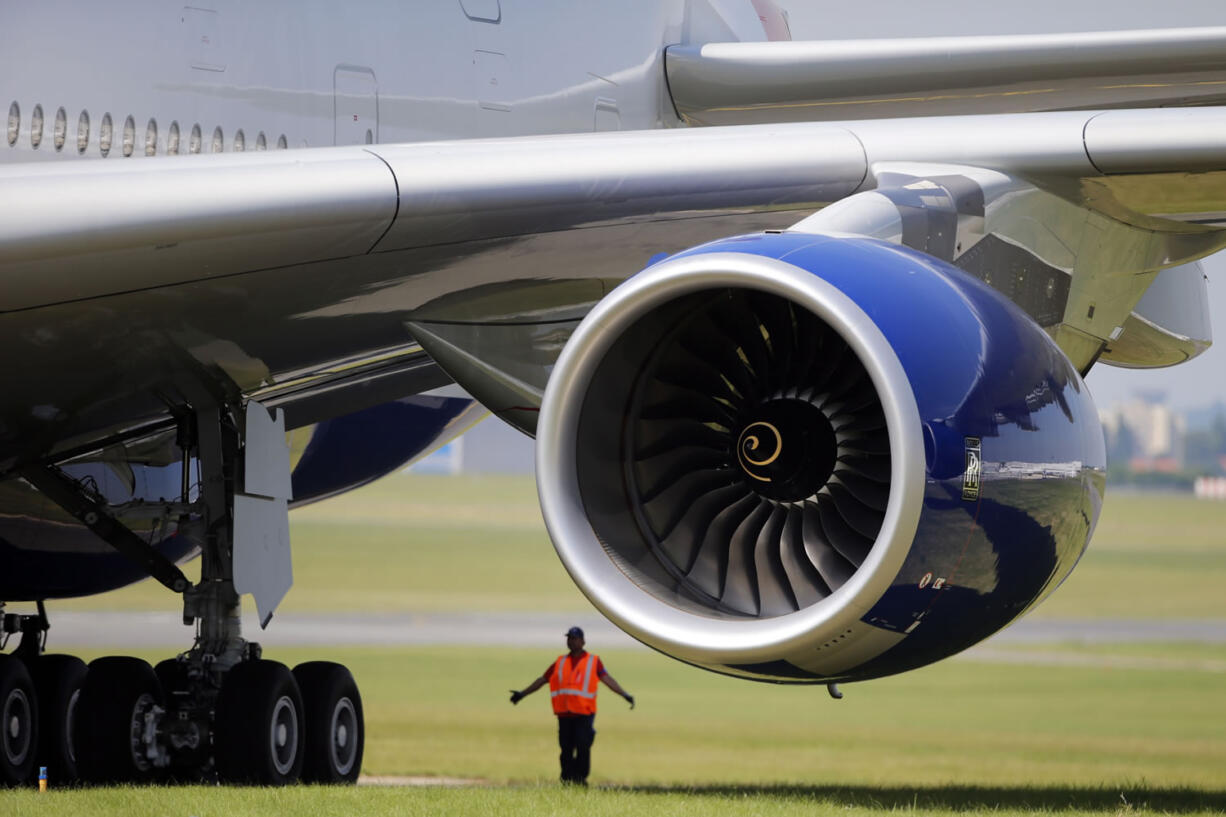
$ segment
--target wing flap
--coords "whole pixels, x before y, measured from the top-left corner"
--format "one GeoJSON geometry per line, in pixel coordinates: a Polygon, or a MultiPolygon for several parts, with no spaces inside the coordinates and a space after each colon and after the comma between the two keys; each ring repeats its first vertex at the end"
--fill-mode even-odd
{"type": "Polygon", "coordinates": [[[671,46],[665,54],[668,83],[678,115],[689,124],[715,125],[937,115],[1150,106],[1220,104],[1226,97],[1226,26],[1088,33],[823,41],[717,43],[671,46]]]}

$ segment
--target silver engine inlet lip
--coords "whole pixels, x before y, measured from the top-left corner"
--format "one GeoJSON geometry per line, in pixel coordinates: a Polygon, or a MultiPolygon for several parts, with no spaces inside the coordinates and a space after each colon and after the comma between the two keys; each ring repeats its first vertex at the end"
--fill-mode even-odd
{"type": "Polygon", "coordinates": [[[888,341],[864,311],[837,288],[804,269],[768,257],[730,252],[689,256],[661,263],[624,282],[596,305],[575,331],[558,359],[544,396],[538,429],[536,456],[538,490],[544,521],[561,559],[578,586],[600,611],[634,638],[678,658],[699,663],[754,663],[822,643],[845,632],[877,602],[896,576],[915,536],[925,485],[925,460],[920,419],[908,378],[888,341]],[[865,562],[845,584],[823,601],[793,613],[770,618],[750,619],[703,615],[668,604],[645,591],[614,563],[588,521],[579,488],[576,443],[580,411],[594,373],[613,343],[649,310],[691,293],[726,287],[752,289],[789,299],[829,324],[857,353],[879,394],[886,421],[891,452],[890,496],[881,531],[865,562]]]}

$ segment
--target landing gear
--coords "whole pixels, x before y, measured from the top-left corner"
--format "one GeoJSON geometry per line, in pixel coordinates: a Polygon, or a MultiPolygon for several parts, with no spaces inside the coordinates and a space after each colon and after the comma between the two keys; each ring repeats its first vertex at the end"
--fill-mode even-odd
{"type": "Polygon", "coordinates": [[[273,661],[257,660],[238,665],[227,675],[217,702],[215,742],[218,774],[223,781],[267,785],[282,785],[298,781],[302,775],[305,741],[303,698],[294,677],[285,665],[273,661]]]}
{"type": "Polygon", "coordinates": [[[296,666],[293,673],[302,692],[307,726],[303,781],[317,783],[355,783],[360,771],[364,741],[364,721],[361,698],[351,674],[344,666],[329,662],[309,662],[296,666]]]}
{"type": "Polygon", "coordinates": [[[90,662],[77,710],[77,729],[82,738],[76,752],[82,780],[95,784],[152,782],[158,774],[160,752],[157,743],[157,720],[165,712],[163,689],[151,666],[143,660],[126,657],[106,657],[90,662]]]}
{"type": "Polygon", "coordinates": [[[45,766],[50,780],[56,781],[56,785],[70,785],[79,781],[80,777],[76,753],[76,719],[81,692],[87,671],[86,665],[77,657],[68,655],[46,654],[36,658],[30,667],[38,700],[39,723],[38,766],[45,766]]]}
{"type": "Polygon", "coordinates": [[[0,654],[0,703],[4,708],[0,785],[27,782],[36,765],[45,765],[55,786],[80,780],[92,783],[138,783],[158,780],[213,781],[281,786],[299,781],[352,784],[358,777],[363,753],[364,727],[361,699],[350,672],[338,664],[311,661],[292,672],[283,664],[262,659],[260,646],[242,637],[240,595],[252,594],[264,626],[291,583],[288,543],[289,458],[282,419],[258,405],[209,393],[199,385],[175,384],[184,399],[173,411],[179,426],[167,431],[182,457],[182,489],[178,500],[154,506],[113,506],[89,480],[76,480],[53,463],[23,466],[22,477],[174,592],[183,594],[183,622],[196,628],[191,649],[154,667],[136,658],[107,657],[85,665],[70,656],[41,656],[48,624],[40,603],[39,617],[5,617],[4,633],[22,632],[21,658],[0,654]],[[202,556],[200,581],[192,585],[175,565],[122,524],[125,510],[132,513],[157,513],[182,536],[198,541],[202,556]],[[39,741],[40,715],[49,730],[39,741]]]}
{"type": "Polygon", "coordinates": [[[13,656],[0,654],[0,784],[14,785],[26,782],[30,778],[34,768],[38,733],[38,717],[34,684],[23,662],[13,656]]]}

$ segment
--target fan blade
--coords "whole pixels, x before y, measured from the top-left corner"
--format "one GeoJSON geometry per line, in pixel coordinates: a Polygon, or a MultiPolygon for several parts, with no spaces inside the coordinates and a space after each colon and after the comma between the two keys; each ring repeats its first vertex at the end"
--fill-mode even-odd
{"type": "Polygon", "coordinates": [[[790,587],[798,609],[803,609],[819,601],[829,593],[829,588],[806,553],[806,547],[803,535],[803,507],[788,507],[786,520],[780,535],[780,560],[789,582],[790,587]]]}
{"type": "Polygon", "coordinates": [[[773,508],[769,502],[759,499],[757,507],[742,521],[728,541],[728,555],[720,601],[733,610],[754,616],[760,614],[760,604],[754,552],[758,537],[772,514],[773,508]]]}
{"type": "Polygon", "coordinates": [[[891,475],[891,458],[887,455],[866,455],[855,452],[841,453],[837,456],[838,467],[848,469],[868,479],[883,483],[889,483],[891,475]]]}
{"type": "Polygon", "coordinates": [[[817,505],[821,528],[825,533],[825,539],[846,561],[857,567],[862,564],[871,549],[874,540],[865,538],[847,524],[830,498],[822,496],[818,498],[817,505]]]}
{"type": "Polygon", "coordinates": [[[673,450],[690,447],[705,448],[721,451],[727,451],[730,444],[728,432],[722,431],[700,423],[686,423],[673,420],[641,420],[634,426],[633,453],[636,460],[643,460],[652,458],[673,450]]]}
{"type": "Polygon", "coordinates": [[[714,599],[719,599],[729,554],[728,543],[741,522],[759,505],[760,499],[755,495],[749,494],[724,509],[711,522],[694,557],[694,561],[686,571],[687,583],[714,599]]]}
{"type": "Polygon", "coordinates": [[[883,514],[887,511],[890,491],[889,485],[867,479],[847,469],[836,469],[833,476],[860,502],[866,506],[883,514]]]}
{"type": "Polygon", "coordinates": [[[652,530],[658,538],[674,528],[689,506],[705,495],[729,486],[737,481],[736,476],[729,471],[711,471],[707,472],[695,472],[680,480],[665,487],[650,500],[641,501],[643,514],[652,530]]]}
{"type": "Polygon", "coordinates": [[[854,572],[854,566],[850,565],[838,552],[828,537],[822,524],[819,508],[812,503],[806,503],[804,507],[803,530],[803,538],[806,554],[831,593],[842,586],[854,572]]]}
{"type": "Polygon", "coordinates": [[[713,491],[700,498],[689,506],[673,528],[660,537],[660,550],[678,572],[684,573],[693,565],[705,538],[721,512],[750,496],[748,489],[742,483],[738,482],[725,488],[713,491]]]}
{"type": "Polygon", "coordinates": [[[786,506],[773,505],[771,509],[771,514],[759,532],[754,551],[754,562],[757,579],[761,616],[775,616],[793,612],[799,608],[781,558],[782,534],[788,514],[786,506]]]}

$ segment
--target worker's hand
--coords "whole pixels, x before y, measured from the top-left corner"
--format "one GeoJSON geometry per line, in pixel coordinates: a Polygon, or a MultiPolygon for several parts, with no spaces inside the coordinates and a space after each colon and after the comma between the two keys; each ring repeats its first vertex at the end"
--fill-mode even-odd
{"type": "Polygon", "coordinates": [[[517,704],[524,696],[524,692],[515,690],[510,690],[511,694],[510,701],[513,704],[517,704]]]}
{"type": "Polygon", "coordinates": [[[629,703],[631,711],[635,706],[635,700],[633,696],[628,693],[624,695],[625,700],[629,703]]]}

